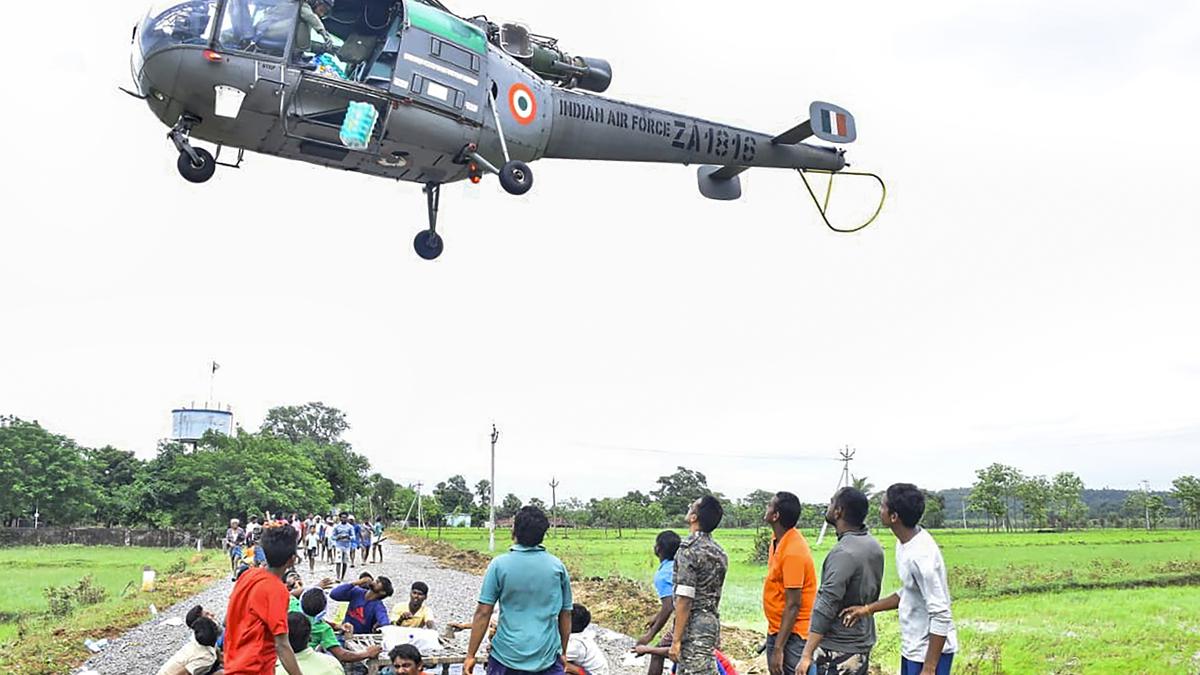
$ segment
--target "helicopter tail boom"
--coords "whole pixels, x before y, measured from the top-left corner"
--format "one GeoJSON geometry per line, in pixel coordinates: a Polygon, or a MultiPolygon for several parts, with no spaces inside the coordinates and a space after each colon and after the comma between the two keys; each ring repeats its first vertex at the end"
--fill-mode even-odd
{"type": "MultiPolygon", "coordinates": [[[[718,165],[742,168],[760,167],[840,171],[846,164],[840,149],[810,145],[800,142],[809,135],[846,142],[846,137],[829,136],[823,131],[804,135],[799,130],[805,125],[776,136],[746,130],[693,117],[564,89],[553,89],[551,132],[543,156],[552,158],[718,165]]],[[[845,112],[842,131],[853,131],[852,118],[845,112]]]]}

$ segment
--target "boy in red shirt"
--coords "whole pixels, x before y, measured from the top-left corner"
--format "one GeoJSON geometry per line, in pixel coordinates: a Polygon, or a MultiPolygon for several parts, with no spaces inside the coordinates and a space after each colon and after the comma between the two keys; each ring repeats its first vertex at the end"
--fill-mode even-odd
{"type": "Polygon", "coordinates": [[[267,567],[249,569],[238,578],[228,604],[224,648],[224,674],[229,675],[274,675],[277,658],[289,675],[303,675],[288,640],[288,617],[289,593],[283,581],[287,569],[299,563],[296,553],[296,531],[289,525],[264,527],[259,543],[267,559],[267,567]]]}

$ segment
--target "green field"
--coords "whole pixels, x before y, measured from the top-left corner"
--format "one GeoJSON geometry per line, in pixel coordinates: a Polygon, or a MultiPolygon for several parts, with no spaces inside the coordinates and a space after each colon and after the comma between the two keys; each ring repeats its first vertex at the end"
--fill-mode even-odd
{"type": "MultiPolygon", "coordinates": [[[[935,532],[947,562],[961,647],[955,673],[1200,673],[1200,531],[1166,531],[1096,530],[1062,533],[990,533],[948,530],[935,532]]],[[[625,531],[619,539],[614,530],[564,531],[550,537],[546,546],[578,574],[589,576],[621,575],[648,583],[656,565],[651,552],[655,531],[625,531]]],[[[765,630],[759,604],[764,567],[747,562],[753,547],[754,530],[718,530],[717,537],[731,559],[721,607],[725,623],[760,631],[765,630]]],[[[877,617],[880,639],[873,658],[891,673],[898,663],[898,640],[894,613],[877,617]]],[[[486,530],[443,530],[440,537],[457,546],[487,552],[486,530]]],[[[885,594],[896,588],[892,535],[885,531],[876,533],[885,549],[885,594]]],[[[832,535],[816,548],[816,532],[805,531],[819,564],[832,545],[832,535]]]]}
{"type": "Polygon", "coordinates": [[[108,591],[110,601],[121,597],[128,587],[132,592],[140,589],[143,565],[149,565],[161,575],[181,560],[188,562],[197,554],[193,549],[167,550],[151,548],[115,547],[52,546],[0,549],[0,574],[4,582],[5,592],[0,595],[0,645],[17,636],[18,620],[36,620],[44,616],[48,608],[43,588],[73,584],[86,575],[91,575],[96,583],[108,591]]]}

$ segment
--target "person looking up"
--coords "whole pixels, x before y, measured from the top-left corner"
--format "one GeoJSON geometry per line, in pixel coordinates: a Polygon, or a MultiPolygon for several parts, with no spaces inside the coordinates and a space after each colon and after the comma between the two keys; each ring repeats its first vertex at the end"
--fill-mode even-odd
{"type": "MultiPolygon", "coordinates": [[[[335,628],[325,617],[328,605],[326,594],[320,588],[310,588],[301,596],[300,605],[302,613],[309,618],[311,625],[311,636],[309,640],[309,646],[315,649],[319,648],[331,655],[340,663],[345,664],[356,663],[375,658],[383,651],[380,645],[372,645],[361,651],[346,649],[338,638],[335,628]]],[[[353,628],[347,623],[340,627],[345,633],[353,634],[353,628]]]]}
{"type": "Polygon", "coordinates": [[[286,571],[296,563],[295,532],[289,525],[264,528],[260,540],[267,566],[249,569],[238,578],[227,606],[224,663],[225,675],[272,675],[277,658],[288,675],[303,675],[288,639],[287,609],[289,601],[289,593],[283,582],[286,571]]]}
{"type": "Polygon", "coordinates": [[[913,484],[898,483],[888,487],[881,504],[880,513],[883,524],[891,529],[898,542],[895,553],[896,566],[901,585],[900,590],[882,600],[849,607],[843,610],[843,624],[850,627],[862,622],[870,622],[873,613],[898,609],[901,635],[901,675],[949,675],[958,644],[952,616],[946,568],[940,549],[931,535],[919,525],[925,509],[925,494],[913,484]]]}
{"type": "Polygon", "coordinates": [[[514,517],[513,534],[514,545],[505,553],[493,559],[487,567],[473,621],[463,672],[472,674],[476,660],[476,654],[488,629],[489,621],[498,602],[502,608],[497,630],[492,640],[487,666],[487,675],[563,675],[565,658],[571,628],[572,596],[569,574],[561,561],[546,551],[542,544],[550,523],[544,513],[535,506],[524,506],[514,517]]]}
{"type": "Polygon", "coordinates": [[[800,667],[806,669],[812,663],[818,675],[866,675],[869,668],[870,653],[876,641],[874,621],[866,621],[855,627],[844,626],[839,617],[846,607],[874,602],[878,599],[883,570],[883,551],[878,541],[866,530],[865,519],[869,508],[867,495],[852,487],[845,487],[836,492],[827,508],[826,521],[836,529],[837,542],[823,561],[821,580],[812,617],[812,624],[800,667]]]}
{"type": "Polygon", "coordinates": [[[796,529],[802,507],[797,496],[789,492],[779,492],[769,501],[763,519],[773,532],[768,559],[768,569],[763,588],[763,608],[768,627],[766,651],[770,675],[793,675],[799,665],[809,633],[810,619],[817,588],[815,565],[810,548],[803,534],[796,529]]]}
{"type": "Polygon", "coordinates": [[[231,519],[223,542],[229,555],[231,568],[231,575],[235,575],[242,553],[242,549],[246,539],[246,534],[245,530],[241,528],[239,518],[231,519]]]}
{"type": "MultiPolygon", "coordinates": [[[[673,601],[674,591],[673,581],[675,557],[681,542],[680,536],[672,530],[664,530],[657,535],[653,551],[659,562],[659,566],[653,577],[653,585],[660,602],[659,611],[647,622],[645,633],[637,640],[635,647],[648,645],[665,627],[673,612],[674,605],[673,601]]],[[[664,649],[662,654],[651,653],[647,675],[661,675],[664,664],[664,656],[667,652],[671,642],[671,631],[666,631],[657,646],[664,649]]]]}
{"type": "Polygon", "coordinates": [[[677,675],[715,675],[717,671],[714,653],[720,638],[719,604],[728,562],[725,552],[713,539],[712,532],[718,527],[723,515],[723,509],[719,501],[711,495],[706,495],[693,502],[686,516],[691,535],[679,545],[674,569],[675,607],[676,615],[671,644],[668,654],[670,659],[675,662],[677,675]]]}

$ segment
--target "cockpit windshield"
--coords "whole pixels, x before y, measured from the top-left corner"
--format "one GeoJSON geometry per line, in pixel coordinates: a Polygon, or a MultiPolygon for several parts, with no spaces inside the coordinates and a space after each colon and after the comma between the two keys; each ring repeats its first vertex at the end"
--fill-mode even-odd
{"type": "Polygon", "coordinates": [[[177,0],[161,0],[152,5],[139,30],[141,53],[147,55],[158,48],[173,44],[186,44],[207,45],[211,38],[217,0],[193,0],[181,3],[177,0]]]}
{"type": "MultiPolygon", "coordinates": [[[[223,13],[218,41],[220,48],[278,57],[284,57],[289,39],[296,30],[300,10],[298,0],[228,0],[223,13]]],[[[307,27],[303,30],[307,36],[307,27]]]]}

